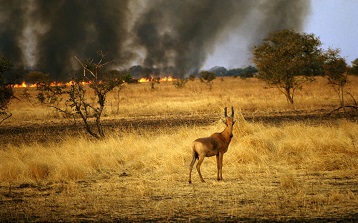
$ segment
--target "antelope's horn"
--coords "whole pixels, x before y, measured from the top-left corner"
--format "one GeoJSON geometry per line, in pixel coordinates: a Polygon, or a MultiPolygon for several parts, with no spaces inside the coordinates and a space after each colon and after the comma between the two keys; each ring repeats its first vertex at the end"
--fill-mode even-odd
{"type": "Polygon", "coordinates": [[[234,108],[232,106],[231,110],[232,114],[231,115],[232,118],[234,118],[234,108]]]}
{"type": "Polygon", "coordinates": [[[224,110],[224,116],[227,117],[228,117],[227,114],[227,107],[225,107],[224,110]]]}

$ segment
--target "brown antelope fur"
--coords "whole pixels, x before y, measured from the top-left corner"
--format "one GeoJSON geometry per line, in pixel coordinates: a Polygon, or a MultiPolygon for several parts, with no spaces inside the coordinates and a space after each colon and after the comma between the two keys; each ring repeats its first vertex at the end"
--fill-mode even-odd
{"type": "Polygon", "coordinates": [[[232,106],[232,112],[231,116],[227,116],[227,107],[224,108],[225,121],[222,121],[226,124],[226,128],[220,133],[215,133],[208,137],[204,138],[199,138],[194,141],[192,145],[193,153],[192,162],[191,160],[189,171],[190,169],[189,176],[189,183],[191,183],[191,174],[194,164],[198,158],[198,162],[196,166],[199,176],[202,182],[205,182],[200,171],[200,167],[205,157],[210,157],[216,155],[218,173],[217,171],[217,180],[219,181],[223,180],[222,176],[223,156],[225,152],[227,152],[230,143],[233,136],[232,132],[234,123],[235,123],[234,118],[234,109],[232,106]]]}

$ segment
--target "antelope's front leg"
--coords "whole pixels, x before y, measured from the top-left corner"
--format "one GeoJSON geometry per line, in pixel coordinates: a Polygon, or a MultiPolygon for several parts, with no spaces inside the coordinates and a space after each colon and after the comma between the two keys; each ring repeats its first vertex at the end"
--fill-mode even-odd
{"type": "Polygon", "coordinates": [[[219,152],[219,153],[220,154],[216,155],[217,163],[217,170],[218,168],[217,176],[217,180],[219,181],[223,180],[222,173],[223,158],[223,154],[219,152]]]}

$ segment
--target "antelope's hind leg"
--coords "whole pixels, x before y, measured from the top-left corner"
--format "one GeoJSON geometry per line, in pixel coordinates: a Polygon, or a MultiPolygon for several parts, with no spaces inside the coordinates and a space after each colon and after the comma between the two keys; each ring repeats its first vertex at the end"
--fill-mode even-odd
{"type": "Polygon", "coordinates": [[[193,155],[192,160],[189,167],[189,178],[188,182],[191,183],[192,183],[191,178],[191,176],[192,170],[197,158],[197,156],[196,152],[193,152],[193,155]]]}
{"type": "Polygon", "coordinates": [[[201,180],[201,182],[205,182],[205,181],[202,176],[200,169],[200,167],[205,157],[205,156],[200,157],[200,155],[198,161],[198,162],[196,166],[199,176],[201,180]]]}

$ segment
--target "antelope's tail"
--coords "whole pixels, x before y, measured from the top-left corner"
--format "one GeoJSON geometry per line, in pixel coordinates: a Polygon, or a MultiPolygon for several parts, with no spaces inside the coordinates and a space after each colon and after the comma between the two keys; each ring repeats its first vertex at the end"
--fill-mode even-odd
{"type": "Polygon", "coordinates": [[[195,150],[195,144],[193,144],[192,156],[192,160],[190,164],[191,168],[193,166],[196,161],[199,157],[197,152],[195,150]]]}
{"type": "Polygon", "coordinates": [[[195,147],[196,145],[195,141],[192,145],[192,154],[193,160],[195,160],[199,158],[198,152],[197,154],[195,147]]]}

